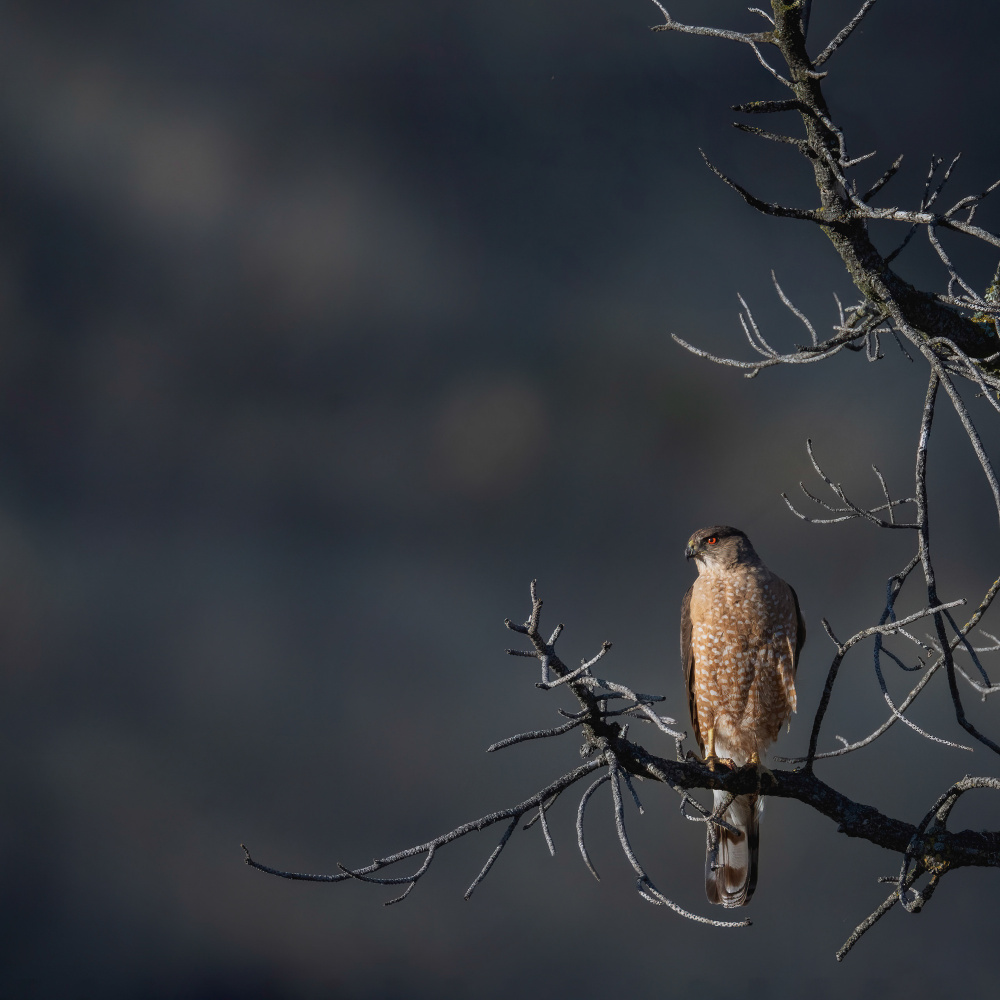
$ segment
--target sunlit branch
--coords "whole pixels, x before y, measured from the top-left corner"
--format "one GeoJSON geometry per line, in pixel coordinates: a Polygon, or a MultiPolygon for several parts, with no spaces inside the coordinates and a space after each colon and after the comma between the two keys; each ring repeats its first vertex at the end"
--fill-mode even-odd
{"type": "Polygon", "coordinates": [[[851,21],[839,32],[813,61],[813,66],[817,67],[823,64],[849,37],[861,22],[876,0],[865,0],[865,2],[851,21]]]}
{"type": "Polygon", "coordinates": [[[745,33],[722,29],[687,25],[674,21],[660,0],[652,0],[664,16],[665,23],[653,26],[652,31],[672,31],[718,38],[735,41],[750,45],[761,44],[775,44],[773,32],[763,32],[745,33]]]}

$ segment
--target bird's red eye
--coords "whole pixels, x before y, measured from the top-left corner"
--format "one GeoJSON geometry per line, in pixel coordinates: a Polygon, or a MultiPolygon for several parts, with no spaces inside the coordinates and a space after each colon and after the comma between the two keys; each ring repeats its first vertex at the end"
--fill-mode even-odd
{"type": "Polygon", "coordinates": [[[717,544],[718,540],[718,538],[713,536],[714,537],[711,537],[706,540],[707,544],[712,545],[713,545],[717,544]]]}

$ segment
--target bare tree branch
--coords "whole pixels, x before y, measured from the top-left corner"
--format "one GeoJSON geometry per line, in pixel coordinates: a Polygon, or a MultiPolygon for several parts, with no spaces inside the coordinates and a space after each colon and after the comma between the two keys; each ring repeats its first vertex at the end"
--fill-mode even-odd
{"type": "Polygon", "coordinates": [[[1000,271],[985,294],[958,273],[938,233],[948,229],[1000,248],[1000,237],[972,223],[978,206],[1000,183],[958,199],[943,213],[934,210],[959,161],[932,157],[918,208],[874,207],[871,202],[901,170],[901,155],[866,191],[854,170],[875,153],[849,157],[847,137],[826,102],[820,69],[861,24],[876,0],[866,0],[851,20],[812,61],[805,50],[810,0],[773,1],[770,14],[756,7],[749,10],[771,22],[771,30],[748,33],[676,23],[659,0],[654,0],[665,20],[652,30],[702,35],[747,44],[768,74],[793,91],[792,99],[745,102],[733,109],[750,115],[797,111],[806,133],[801,139],[738,123],[740,130],[793,148],[810,164],[820,201],[815,209],[792,208],[759,199],[704,158],[710,170],[761,214],[816,222],[830,240],[861,295],[857,304],[845,308],[836,297],[838,320],[825,340],[771,275],[779,299],[809,334],[809,342],[783,354],[764,333],[741,295],[739,320],[755,360],[720,358],[672,335],[683,348],[712,362],[742,370],[749,379],[770,366],[818,363],[847,349],[881,361],[880,338],[891,335],[909,361],[925,359],[928,379],[918,430],[912,497],[894,500],[883,474],[873,465],[883,502],[870,506],[855,502],[820,466],[807,440],[809,461],[837,500],[828,503],[799,484],[804,495],[832,517],[811,518],[797,510],[784,492],[782,498],[796,517],[822,526],[860,519],[881,529],[915,531],[916,551],[903,568],[886,581],[885,599],[877,622],[840,641],[826,618],[821,621],[835,649],[813,718],[806,757],[776,759],[804,765],[798,770],[710,767],[682,751],[685,735],[653,707],[665,699],[594,674],[612,643],[571,669],[556,652],[562,624],[546,639],[540,630],[542,603],[532,582],[530,616],[522,626],[506,620],[507,628],[525,637],[531,648],[506,650],[514,657],[538,659],[542,671],[535,688],[575,698],[575,711],[556,706],[564,724],[520,733],[491,744],[488,753],[520,743],[575,734],[585,760],[515,806],[489,813],[426,842],[377,859],[365,867],[313,875],[272,868],[245,855],[249,866],[286,879],[328,882],[352,880],[407,888],[385,905],[401,901],[428,872],[438,850],[472,832],[504,823],[502,837],[465,893],[468,898],[488,874],[524,816],[526,831],[538,822],[549,852],[556,853],[548,814],[564,791],[591,775],[576,810],[577,846],[587,870],[599,877],[583,838],[586,809],[603,785],[610,784],[612,815],[620,848],[635,874],[637,891],[648,903],[667,906],[687,919],[717,927],[744,927],[749,921],[719,921],[700,916],[666,897],[653,883],[635,852],[626,824],[622,781],[643,816],[634,778],[654,781],[677,793],[682,817],[705,824],[711,848],[722,829],[739,834],[723,816],[733,796],[753,794],[794,799],[832,819],[840,832],[900,855],[899,875],[879,880],[893,883],[893,892],[856,929],[837,953],[838,962],[898,902],[907,913],[917,913],[930,901],[946,874],[961,867],[1000,867],[1000,831],[949,830],[947,824],[956,801],[970,789],[1000,790],[1000,777],[968,775],[942,793],[918,823],[891,817],[834,789],[814,775],[815,762],[867,749],[897,722],[937,744],[966,751],[974,749],[926,732],[905,714],[943,667],[956,722],[980,744],[1000,754],[1000,745],[967,719],[958,682],[960,677],[984,698],[1000,689],[992,683],[979,654],[1000,651],[1000,640],[984,632],[992,647],[972,635],[1000,591],[1000,578],[991,585],[968,622],[960,627],[950,612],[965,600],[940,601],[932,552],[927,480],[930,436],[940,387],[956,412],[1000,514],[1000,482],[956,381],[973,385],[1000,415],[1000,271]],[[819,754],[819,740],[842,663],[851,650],[870,639],[875,676],[891,715],[879,728],[853,743],[838,735],[839,748],[819,754]],[[946,292],[935,294],[915,288],[889,267],[922,228],[947,277],[946,292]],[[658,756],[627,737],[632,720],[644,721],[674,741],[675,759],[658,756]],[[894,250],[883,256],[871,240],[870,225],[901,222],[910,228],[894,250]],[[899,705],[890,694],[884,664],[923,673],[899,705]],[[918,646],[917,664],[887,647],[886,637],[896,635],[918,646]],[[691,796],[696,788],[725,793],[711,811],[691,796]],[[378,873],[416,857],[421,867],[399,877],[378,873]],[[935,633],[926,643],[906,628],[929,618],[935,633]],[[763,44],[776,47],[785,67],[771,65],[760,52],[763,44]],[[957,652],[970,658],[981,682],[956,662],[957,652]],[[897,507],[914,504],[912,521],[899,521],[897,507]],[[910,614],[897,613],[905,587],[910,614]]]}
{"type": "Polygon", "coordinates": [[[662,13],[665,19],[665,23],[653,26],[652,31],[673,31],[690,34],[701,35],[735,41],[750,45],[759,44],[775,44],[772,32],[743,33],[729,30],[686,25],[673,20],[664,6],[657,0],[652,0],[662,13]]]}
{"type": "Polygon", "coordinates": [[[822,65],[853,32],[877,0],[866,0],[855,16],[831,41],[813,62],[814,68],[822,65]]]}
{"type": "Polygon", "coordinates": [[[724,173],[711,162],[703,150],[699,150],[706,164],[715,175],[739,194],[750,205],[762,213],[767,215],[805,220],[816,222],[824,221],[823,216],[814,211],[792,208],[762,201],[724,173]]]}
{"type": "MultiPolygon", "coordinates": [[[[641,746],[628,740],[618,723],[608,721],[605,703],[578,679],[567,683],[587,712],[581,723],[585,751],[594,758],[560,777],[517,805],[487,814],[424,843],[378,859],[358,870],[339,865],[339,874],[308,874],[275,868],[254,860],[245,846],[245,863],[262,872],[292,880],[335,882],[350,879],[382,885],[407,885],[406,891],[385,904],[401,902],[428,871],[438,849],[470,833],[507,821],[502,837],[465,893],[467,900],[490,871],[524,815],[536,809],[550,853],[555,851],[545,813],[563,791],[599,769],[604,771],[581,795],[576,822],[578,848],[588,869],[598,877],[584,842],[583,825],[587,803],[604,782],[611,785],[615,826],[623,852],[636,873],[638,893],[649,902],[667,906],[687,919],[717,927],[745,927],[750,921],[719,921],[697,915],[670,900],[655,886],[633,850],[625,823],[620,781],[625,781],[639,805],[630,777],[644,777],[667,784],[682,795],[682,807],[694,803],[685,793],[694,788],[715,788],[733,795],[753,793],[797,799],[836,821],[840,831],[905,855],[903,878],[912,880],[909,869],[923,870],[924,835],[933,836],[935,850],[947,852],[949,868],[968,866],[1000,867],[1000,832],[946,831],[939,824],[928,831],[929,820],[916,827],[886,816],[872,807],[853,801],[812,775],[813,752],[804,770],[761,772],[753,766],[732,771],[712,770],[700,761],[670,760],[652,755],[641,746]],[[422,854],[423,862],[414,873],[393,878],[374,874],[384,869],[422,854]]],[[[542,603],[532,583],[532,612],[524,627],[507,621],[508,627],[525,635],[537,651],[544,650],[556,675],[568,676],[570,672],[538,632],[542,603]]],[[[885,634],[931,613],[940,618],[940,609],[935,606],[890,623],[865,629],[838,646],[838,659],[864,637],[885,634]]],[[[722,827],[723,805],[707,820],[722,827]]],[[[992,779],[969,779],[969,787],[986,787],[992,779]]],[[[630,691],[626,686],[603,680],[602,685],[630,691]]],[[[959,795],[966,786],[959,784],[948,792],[959,795]]],[[[944,799],[940,799],[934,809],[941,810],[944,799]]]]}

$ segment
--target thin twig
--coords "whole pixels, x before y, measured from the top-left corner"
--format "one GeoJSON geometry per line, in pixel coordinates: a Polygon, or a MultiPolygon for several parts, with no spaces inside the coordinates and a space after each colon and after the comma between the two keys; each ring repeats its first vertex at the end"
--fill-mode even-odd
{"type": "Polygon", "coordinates": [[[866,0],[853,19],[839,32],[813,61],[813,67],[820,67],[847,39],[853,32],[877,0],[866,0]]]}
{"type": "Polygon", "coordinates": [[[589,786],[582,796],[578,807],[576,828],[578,848],[585,864],[596,880],[600,881],[600,877],[590,858],[585,845],[584,834],[584,816],[587,804],[595,791],[604,783],[610,780],[610,773],[605,773],[589,786]]]}
{"type": "MultiPolygon", "coordinates": [[[[874,926],[899,900],[898,890],[894,890],[888,898],[871,914],[857,926],[845,943],[837,952],[835,957],[838,962],[842,961],[862,936],[874,926]]],[[[903,888],[908,888],[917,875],[915,873],[903,888]]]]}
{"type": "Polygon", "coordinates": [[[486,752],[492,752],[525,741],[562,735],[579,725],[584,721],[582,717],[548,730],[539,730],[522,733],[507,738],[491,745],[486,752]]]}

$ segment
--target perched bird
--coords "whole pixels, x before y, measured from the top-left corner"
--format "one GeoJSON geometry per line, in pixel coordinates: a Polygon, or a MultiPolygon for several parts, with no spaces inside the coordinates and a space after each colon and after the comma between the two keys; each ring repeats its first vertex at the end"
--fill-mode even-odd
{"type": "MultiPolygon", "coordinates": [[[[684,554],[695,561],[699,575],[683,598],[681,614],[681,649],[692,724],[697,742],[709,766],[762,766],[761,757],[796,708],[795,673],[806,632],[794,589],[764,566],[746,535],[734,527],[717,525],[693,533],[684,554]]],[[[764,806],[757,793],[734,797],[721,817],[739,833],[709,823],[706,865],[706,891],[709,901],[729,908],[748,904],[757,883],[758,823],[764,806]]],[[[716,811],[731,797],[726,792],[712,791],[716,811]]]]}

